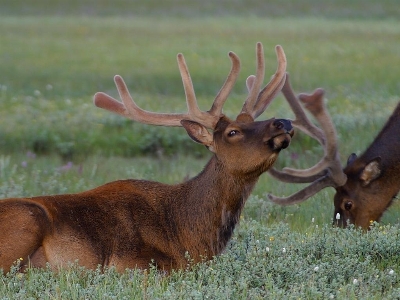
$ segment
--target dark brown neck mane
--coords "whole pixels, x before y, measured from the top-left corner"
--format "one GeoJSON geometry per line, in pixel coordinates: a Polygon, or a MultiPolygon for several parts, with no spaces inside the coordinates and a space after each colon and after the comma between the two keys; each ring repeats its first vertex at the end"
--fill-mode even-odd
{"type": "MultiPolygon", "coordinates": [[[[208,255],[212,256],[218,254],[224,249],[232,234],[241,214],[244,204],[254,187],[260,175],[250,177],[246,180],[233,176],[225,171],[223,166],[214,155],[201,173],[187,182],[180,185],[182,189],[189,192],[188,198],[182,205],[186,211],[191,216],[188,221],[193,225],[181,224],[189,229],[191,227],[196,231],[188,233],[198,238],[197,244],[207,250],[208,255]]],[[[190,255],[196,255],[194,252],[190,255]]]]}

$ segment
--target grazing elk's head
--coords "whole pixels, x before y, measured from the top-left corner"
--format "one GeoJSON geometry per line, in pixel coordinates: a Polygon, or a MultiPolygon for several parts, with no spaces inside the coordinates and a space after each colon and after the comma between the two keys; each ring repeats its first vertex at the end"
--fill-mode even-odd
{"type": "Polygon", "coordinates": [[[334,197],[334,204],[335,208],[334,215],[334,223],[341,227],[346,227],[348,223],[355,224],[363,228],[368,228],[373,221],[378,221],[389,204],[387,201],[377,201],[382,193],[381,189],[376,187],[377,180],[382,172],[380,166],[381,158],[377,157],[367,163],[357,159],[357,157],[353,152],[348,159],[344,172],[347,175],[348,179],[345,185],[336,188],[336,193],[334,197]]]}
{"type": "Polygon", "coordinates": [[[240,60],[233,52],[228,53],[232,63],[232,67],[227,79],[216,97],[210,110],[205,112],[200,110],[198,106],[193,86],[186,63],[182,54],[178,54],[177,59],[185,91],[188,113],[156,113],[145,111],[138,107],[131,97],[125,83],[119,75],[115,76],[115,81],[123,103],[118,101],[103,93],[96,93],[95,98],[95,104],[100,107],[114,112],[142,123],[166,126],[181,126],[185,128],[188,134],[194,141],[202,144],[215,154],[217,158],[224,166],[227,171],[236,175],[253,173],[257,176],[269,169],[276,159],[280,150],[288,147],[293,135],[293,129],[290,121],[283,119],[271,119],[263,121],[254,121],[258,116],[262,114],[270,103],[281,90],[286,78],[286,58],[281,46],[276,47],[278,66],[276,72],[268,84],[262,90],[265,68],[263,48],[261,43],[257,43],[256,51],[257,61],[256,75],[249,76],[246,82],[249,92],[241,111],[234,121],[230,119],[222,113],[222,107],[235,83],[240,69],[240,60]]]}

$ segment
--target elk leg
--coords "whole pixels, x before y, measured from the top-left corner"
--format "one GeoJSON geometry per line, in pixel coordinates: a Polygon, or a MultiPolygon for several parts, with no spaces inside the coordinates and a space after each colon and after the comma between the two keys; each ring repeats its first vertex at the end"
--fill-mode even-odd
{"type": "MultiPolygon", "coordinates": [[[[2,229],[0,233],[0,267],[4,272],[8,272],[13,264],[18,264],[22,270],[29,266],[30,257],[37,252],[41,245],[45,231],[49,228],[47,216],[45,212],[39,205],[21,200],[17,201],[12,201],[5,200],[0,202],[0,228],[2,229]]],[[[39,262],[39,256],[36,256],[36,261],[39,262]]]]}

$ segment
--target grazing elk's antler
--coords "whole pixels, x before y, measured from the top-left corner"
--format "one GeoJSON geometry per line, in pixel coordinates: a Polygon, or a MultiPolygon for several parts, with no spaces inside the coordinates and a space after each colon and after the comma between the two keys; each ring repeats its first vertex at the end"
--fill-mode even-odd
{"type": "Polygon", "coordinates": [[[272,176],[284,182],[293,183],[308,183],[312,182],[311,185],[288,197],[279,197],[269,194],[268,197],[273,202],[283,205],[295,204],[303,201],[311,197],[316,193],[326,187],[332,187],[336,188],[345,184],[347,178],[342,169],[338,151],[336,130],[324,103],[324,91],[321,89],[317,89],[311,94],[301,94],[296,98],[290,84],[288,74],[282,91],[293,111],[295,115],[295,120],[291,123],[299,129],[315,139],[324,147],[324,156],[318,163],[309,169],[301,170],[286,168],[281,172],[272,168],[268,171],[272,176]],[[299,100],[303,103],[305,108],[313,115],[320,125],[322,130],[311,123],[300,104],[299,100]]]}
{"type": "Polygon", "coordinates": [[[222,108],[238,76],[240,63],[236,54],[229,52],[232,67],[226,81],[217,95],[210,110],[204,113],[198,107],[191,78],[182,54],[178,54],[178,63],[186,95],[188,113],[157,113],[145,111],[137,106],[120,76],[115,76],[115,82],[121,98],[121,102],[103,93],[95,93],[94,102],[97,106],[142,123],[166,126],[182,126],[193,140],[206,146],[214,154],[199,175],[180,183],[169,185],[153,181],[129,179],[111,182],[88,191],[74,194],[5,199],[0,201],[0,268],[7,272],[16,260],[20,261],[21,271],[28,267],[45,267],[48,262],[52,268],[62,267],[76,261],[87,268],[114,266],[119,272],[129,268],[148,268],[152,262],[160,269],[168,271],[174,268],[187,268],[187,254],[193,262],[199,262],[221,253],[231,237],[244,205],[259,177],[273,165],[281,150],[289,146],[294,130],[289,120],[273,118],[261,121],[255,121],[281,89],[286,77],[286,59],[282,47],[276,46],[278,66],[274,76],[264,89],[260,90],[264,77],[264,61],[262,44],[258,43],[256,48],[257,60],[256,76],[251,76],[247,81],[250,91],[241,111],[234,121],[222,114],[222,108]]]}

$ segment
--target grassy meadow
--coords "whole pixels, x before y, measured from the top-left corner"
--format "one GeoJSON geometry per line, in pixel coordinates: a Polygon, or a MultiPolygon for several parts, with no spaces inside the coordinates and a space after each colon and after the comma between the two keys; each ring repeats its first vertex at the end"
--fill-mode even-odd
{"type": "MultiPolygon", "coordinates": [[[[319,86],[326,90],[327,104],[339,136],[339,147],[343,164],[351,152],[361,153],[378,133],[400,98],[400,7],[396,0],[372,1],[228,1],[71,1],[67,2],[39,0],[32,2],[0,0],[0,198],[79,192],[116,179],[139,178],[175,183],[200,172],[210,156],[206,149],[190,140],[183,128],[167,128],[138,124],[94,107],[91,100],[95,92],[102,91],[118,97],[112,76],[122,74],[136,102],[145,109],[162,112],[180,112],[187,109],[175,55],[182,51],[188,64],[200,107],[207,111],[231,68],[227,53],[233,51],[240,56],[242,69],[236,85],[223,110],[231,118],[239,112],[246,96],[245,78],[255,72],[255,43],[261,41],[264,45],[267,79],[276,69],[274,46],[280,44],[285,49],[292,86],[296,92],[311,92],[319,86]]],[[[333,211],[332,190],[326,189],[300,205],[281,207],[268,202],[266,194],[288,195],[301,187],[277,182],[266,173],[261,178],[245,207],[240,223],[226,252],[211,262],[200,264],[164,277],[151,268],[147,271],[129,270],[125,273],[86,271],[76,266],[56,274],[46,270],[30,270],[24,275],[12,273],[0,275],[0,299],[394,299],[400,297],[400,204],[397,200],[385,214],[380,224],[374,224],[371,232],[363,233],[353,228],[343,230],[331,227],[333,211]]],[[[289,148],[282,152],[276,166],[308,167],[318,161],[323,153],[315,141],[298,133],[289,148]]],[[[281,94],[260,118],[289,118],[293,116],[281,94]]]]}

